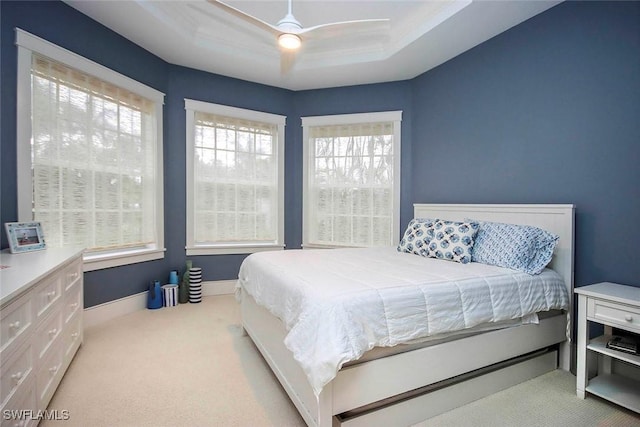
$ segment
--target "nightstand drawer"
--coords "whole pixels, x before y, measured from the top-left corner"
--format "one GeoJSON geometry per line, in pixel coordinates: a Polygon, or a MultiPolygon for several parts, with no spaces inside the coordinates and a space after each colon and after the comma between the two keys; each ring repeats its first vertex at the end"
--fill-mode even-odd
{"type": "Polygon", "coordinates": [[[635,332],[640,332],[640,309],[627,305],[613,302],[590,298],[588,302],[587,317],[596,321],[612,326],[617,326],[635,332]]]}

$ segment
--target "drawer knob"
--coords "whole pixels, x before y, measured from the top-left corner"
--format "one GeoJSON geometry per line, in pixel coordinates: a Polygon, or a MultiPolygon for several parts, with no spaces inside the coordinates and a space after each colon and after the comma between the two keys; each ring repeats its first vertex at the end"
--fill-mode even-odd
{"type": "Polygon", "coordinates": [[[12,323],[10,323],[9,328],[12,329],[19,329],[21,324],[20,325],[20,321],[16,321],[12,323]]]}
{"type": "Polygon", "coordinates": [[[49,335],[55,335],[57,332],[57,328],[55,328],[48,331],[49,335]]]}
{"type": "Polygon", "coordinates": [[[76,309],[74,308],[78,307],[78,303],[73,303],[69,305],[72,307],[70,308],[76,309]]]}
{"type": "Polygon", "coordinates": [[[80,335],[77,332],[75,332],[71,334],[71,336],[74,340],[80,335]]]}
{"type": "Polygon", "coordinates": [[[54,367],[49,368],[49,372],[52,374],[54,374],[58,371],[58,367],[56,366],[52,366],[54,367]]]}
{"type": "Polygon", "coordinates": [[[627,322],[631,322],[633,321],[633,317],[631,315],[627,314],[626,316],[625,314],[625,319],[627,322]]]}
{"type": "Polygon", "coordinates": [[[55,295],[56,294],[55,291],[52,291],[47,293],[47,297],[50,299],[52,299],[55,295]]]}
{"type": "Polygon", "coordinates": [[[22,379],[23,374],[22,372],[18,372],[12,375],[11,374],[11,378],[17,383],[22,379]]]}

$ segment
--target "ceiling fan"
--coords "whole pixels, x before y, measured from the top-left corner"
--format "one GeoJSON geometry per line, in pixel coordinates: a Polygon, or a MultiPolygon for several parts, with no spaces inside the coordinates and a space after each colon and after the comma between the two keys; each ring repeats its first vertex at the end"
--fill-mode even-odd
{"type": "Polygon", "coordinates": [[[301,47],[303,42],[309,40],[324,40],[340,36],[348,36],[352,34],[366,32],[386,33],[388,29],[389,19],[373,19],[357,20],[329,23],[306,28],[295,18],[292,12],[292,0],[288,0],[288,12],[276,25],[272,25],[218,0],[208,0],[208,2],[243,20],[264,30],[266,34],[276,39],[281,52],[281,59],[282,71],[287,72],[292,67],[295,52],[301,47]]]}

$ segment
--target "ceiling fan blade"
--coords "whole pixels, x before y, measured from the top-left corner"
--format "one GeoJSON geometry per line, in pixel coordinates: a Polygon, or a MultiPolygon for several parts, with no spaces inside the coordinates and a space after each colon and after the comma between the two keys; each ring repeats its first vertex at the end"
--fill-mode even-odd
{"type": "Polygon", "coordinates": [[[366,20],[359,20],[339,22],[319,25],[303,29],[297,33],[302,37],[310,39],[315,39],[337,37],[353,34],[378,33],[387,33],[390,29],[390,19],[368,19],[366,20]]]}
{"type": "Polygon", "coordinates": [[[277,28],[270,24],[237,9],[229,5],[218,0],[207,0],[211,5],[218,7],[223,10],[230,14],[235,16],[247,22],[263,29],[277,36],[283,32],[277,28]]]}

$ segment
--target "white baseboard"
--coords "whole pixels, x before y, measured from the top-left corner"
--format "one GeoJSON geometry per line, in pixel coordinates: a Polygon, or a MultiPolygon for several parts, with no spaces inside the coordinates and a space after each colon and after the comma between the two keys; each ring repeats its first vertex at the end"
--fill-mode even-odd
{"type": "MultiPolygon", "coordinates": [[[[146,309],[147,299],[147,291],[143,292],[112,301],[88,308],[84,309],[83,325],[85,329],[95,326],[115,318],[140,310],[146,309]]],[[[208,281],[202,283],[202,292],[203,296],[227,295],[234,293],[236,280],[222,280],[220,281],[208,281]]]]}
{"type": "Polygon", "coordinates": [[[109,320],[146,308],[147,298],[147,291],[136,294],[88,308],[84,309],[83,322],[84,329],[101,324],[109,320]]]}
{"type": "Polygon", "coordinates": [[[224,295],[234,294],[236,284],[236,280],[222,280],[218,281],[213,281],[203,282],[203,296],[224,295]]]}

